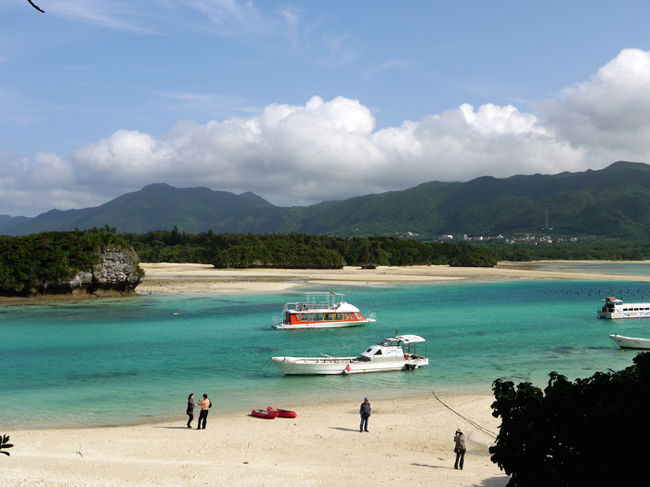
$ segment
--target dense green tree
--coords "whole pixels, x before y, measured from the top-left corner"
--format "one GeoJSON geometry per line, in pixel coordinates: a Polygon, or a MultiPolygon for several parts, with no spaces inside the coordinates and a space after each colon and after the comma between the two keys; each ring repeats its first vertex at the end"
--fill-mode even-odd
{"type": "Polygon", "coordinates": [[[212,232],[193,234],[175,230],[169,231],[157,231],[142,235],[130,234],[123,236],[133,245],[142,261],[149,262],[185,262],[210,263],[219,267],[340,268],[345,265],[391,265],[395,266],[412,265],[448,264],[471,266],[492,266],[497,262],[490,250],[472,245],[428,242],[390,237],[346,238],[341,237],[293,233],[289,234],[216,234],[212,232]]]}
{"type": "Polygon", "coordinates": [[[613,479],[615,485],[626,485],[638,480],[638,476],[645,464],[647,434],[650,428],[647,418],[647,409],[650,399],[650,353],[641,353],[634,358],[634,365],[617,372],[597,373],[590,377],[572,382],[553,371],[544,391],[526,382],[515,387],[511,381],[496,380],[493,385],[495,401],[492,405],[494,417],[501,418],[500,430],[495,446],[490,448],[491,460],[511,476],[508,486],[570,486],[605,485],[613,479]]]}
{"type": "Polygon", "coordinates": [[[22,295],[38,292],[44,283],[62,280],[69,280],[81,271],[91,271],[100,259],[98,249],[108,247],[131,248],[128,242],[105,229],[94,229],[89,231],[49,232],[19,237],[0,237],[0,294],[22,295]]]}

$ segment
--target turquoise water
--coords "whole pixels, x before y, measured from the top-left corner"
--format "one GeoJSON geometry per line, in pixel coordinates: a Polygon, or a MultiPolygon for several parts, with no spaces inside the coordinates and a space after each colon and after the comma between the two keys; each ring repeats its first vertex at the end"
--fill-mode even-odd
{"type": "Polygon", "coordinates": [[[52,426],[81,426],[137,423],[176,419],[183,421],[187,395],[207,393],[219,409],[245,412],[268,405],[295,408],[307,403],[394,397],[409,393],[423,395],[434,389],[439,392],[489,392],[493,380],[498,377],[543,385],[552,369],[573,379],[611,368],[616,370],[632,364],[633,352],[622,353],[607,335],[611,333],[650,337],[650,320],[607,321],[594,318],[604,296],[615,295],[629,301],[649,299],[650,282],[517,281],[513,282],[472,282],[395,287],[337,289],[364,312],[376,312],[378,322],[362,327],[331,330],[277,331],[270,327],[272,316],[279,315],[285,301],[293,301],[303,293],[203,296],[143,296],[135,299],[86,301],[78,303],[0,307],[0,425],[4,430],[52,426]],[[387,335],[392,335],[398,327],[401,333],[419,334],[427,338],[430,366],[416,371],[344,376],[285,377],[268,361],[272,355],[355,355],[387,335]]]}
{"type": "Polygon", "coordinates": [[[627,262],[623,263],[611,262],[551,262],[549,263],[543,263],[539,266],[543,269],[555,271],[568,272],[591,273],[602,273],[615,275],[638,276],[646,277],[650,276],[650,264],[646,262],[627,262]]]}

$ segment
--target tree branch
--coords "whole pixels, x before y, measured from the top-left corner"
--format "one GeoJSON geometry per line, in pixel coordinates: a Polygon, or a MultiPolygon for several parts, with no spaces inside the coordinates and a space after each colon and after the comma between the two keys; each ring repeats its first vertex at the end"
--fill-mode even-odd
{"type": "Polygon", "coordinates": [[[35,4],[34,4],[32,0],[28,0],[29,3],[37,10],[42,13],[46,13],[40,7],[35,4]]]}

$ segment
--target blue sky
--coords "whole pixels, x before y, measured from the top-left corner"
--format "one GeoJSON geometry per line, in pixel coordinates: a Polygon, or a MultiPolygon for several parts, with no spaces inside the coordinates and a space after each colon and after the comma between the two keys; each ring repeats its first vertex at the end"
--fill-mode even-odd
{"type": "Polygon", "coordinates": [[[462,1],[327,1],[293,2],[217,0],[36,0],[46,14],[37,13],[25,0],[0,0],[0,214],[31,216],[51,208],[91,207],[150,183],[165,182],[178,187],[201,186],[235,192],[252,191],[278,205],[305,204],[375,192],[403,189],[431,180],[462,181],[486,174],[501,177],[523,173],[552,173],[601,168],[619,159],[650,162],[650,30],[650,2],[462,1]]]}

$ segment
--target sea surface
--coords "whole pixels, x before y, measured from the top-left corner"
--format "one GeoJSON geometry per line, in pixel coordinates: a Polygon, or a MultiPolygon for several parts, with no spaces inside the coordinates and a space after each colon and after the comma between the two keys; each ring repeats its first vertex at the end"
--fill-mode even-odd
{"type": "Polygon", "coordinates": [[[148,295],[130,299],[113,299],[25,306],[0,306],[0,426],[4,432],[13,429],[115,425],[175,420],[183,425],[187,395],[207,393],[214,403],[210,416],[234,412],[249,413],[251,409],[270,405],[298,410],[304,404],[349,401],[355,405],[366,395],[373,401],[406,395],[427,396],[433,389],[438,393],[490,393],[494,378],[545,385],[550,371],[556,371],[572,379],[631,365],[636,352],[622,351],[608,338],[609,333],[650,337],[650,320],[597,320],[596,311],[605,296],[613,295],[628,301],[650,301],[650,282],[532,281],[524,280],[336,288],[365,313],[376,312],[377,322],[363,327],[324,330],[280,331],[270,328],[272,317],[280,315],[284,302],[299,300],[304,292],[189,296],[148,295]],[[383,337],[393,335],[398,328],[400,333],[419,334],[427,339],[430,366],[415,371],[343,376],[284,377],[269,359],[276,355],[356,355],[383,337]]]}

